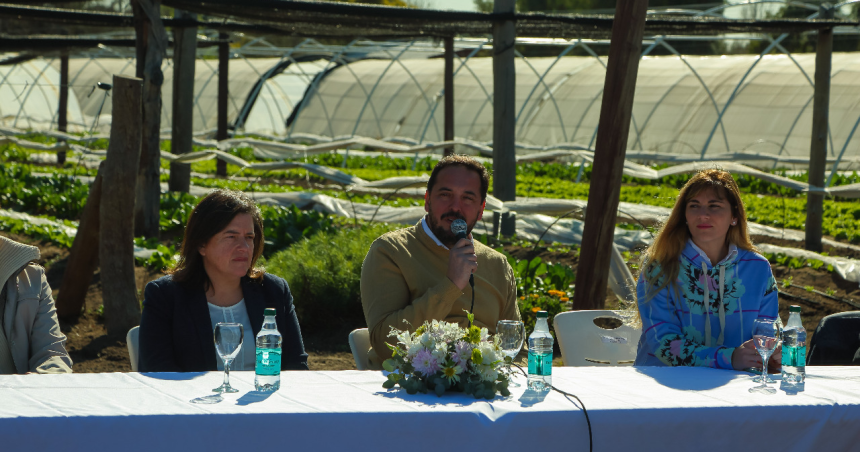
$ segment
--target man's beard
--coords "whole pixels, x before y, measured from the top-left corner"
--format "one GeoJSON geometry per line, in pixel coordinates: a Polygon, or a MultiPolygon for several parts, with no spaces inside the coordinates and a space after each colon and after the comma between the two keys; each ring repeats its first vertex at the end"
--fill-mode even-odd
{"type": "MultiPolygon", "coordinates": [[[[428,225],[430,229],[441,243],[450,248],[458,241],[456,235],[454,234],[442,224],[437,223],[433,210],[432,204],[431,204],[427,215],[428,225]]],[[[442,215],[440,220],[444,220],[449,218],[456,219],[461,219],[467,222],[467,235],[470,233],[477,222],[477,218],[470,223],[462,214],[450,211],[442,215]]]]}

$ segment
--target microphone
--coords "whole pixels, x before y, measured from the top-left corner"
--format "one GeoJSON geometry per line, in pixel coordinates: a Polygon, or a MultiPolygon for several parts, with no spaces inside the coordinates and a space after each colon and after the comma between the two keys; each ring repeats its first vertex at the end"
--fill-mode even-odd
{"type": "MultiPolygon", "coordinates": [[[[458,241],[461,239],[467,238],[467,223],[462,219],[455,219],[451,225],[451,231],[456,237],[458,241]]],[[[470,313],[472,313],[474,306],[474,275],[470,274],[469,283],[472,290],[472,304],[470,309],[470,313]]]]}
{"type": "Polygon", "coordinates": [[[467,238],[467,226],[466,222],[462,219],[455,219],[451,225],[451,231],[456,237],[458,241],[463,238],[467,238]]]}

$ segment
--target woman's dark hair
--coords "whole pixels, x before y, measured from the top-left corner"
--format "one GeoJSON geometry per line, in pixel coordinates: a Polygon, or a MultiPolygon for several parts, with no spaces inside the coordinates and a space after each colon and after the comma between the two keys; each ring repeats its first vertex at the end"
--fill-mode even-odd
{"type": "Polygon", "coordinates": [[[264,243],[263,224],[261,212],[252,199],[242,192],[224,189],[218,189],[209,194],[201,200],[191,213],[185,231],[179,260],[172,270],[168,271],[176,282],[198,285],[202,284],[205,290],[209,289],[211,282],[205,270],[199,249],[207,244],[212,237],[226,228],[238,214],[250,214],[254,225],[254,249],[247,276],[258,281],[263,275],[264,271],[255,267],[256,262],[262,254],[264,243]]]}

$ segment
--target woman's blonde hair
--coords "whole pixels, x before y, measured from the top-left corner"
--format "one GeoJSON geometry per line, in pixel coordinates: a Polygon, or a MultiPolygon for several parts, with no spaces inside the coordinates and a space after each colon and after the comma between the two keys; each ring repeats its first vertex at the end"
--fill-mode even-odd
{"type": "Polygon", "coordinates": [[[660,229],[652,244],[643,255],[640,267],[640,273],[645,283],[645,302],[677,280],[680,267],[679,261],[680,255],[691,236],[686,221],[686,207],[689,202],[705,190],[713,190],[719,199],[727,199],[730,205],[732,214],[738,224],[729,228],[726,238],[727,243],[732,243],[739,248],[758,253],[749,236],[746,214],[737,184],[729,172],[718,169],[706,169],[698,172],[687,182],[681,190],[669,217],[660,229]]]}

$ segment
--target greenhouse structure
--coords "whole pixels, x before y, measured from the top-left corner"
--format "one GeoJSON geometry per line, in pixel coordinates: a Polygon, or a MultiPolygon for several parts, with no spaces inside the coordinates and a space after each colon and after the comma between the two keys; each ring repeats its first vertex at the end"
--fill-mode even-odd
{"type": "MultiPolygon", "coordinates": [[[[676,56],[645,56],[640,63],[627,158],[658,162],[739,159],[765,169],[780,166],[803,166],[808,157],[812,114],[814,54],[779,54],[702,57],[676,56]]],[[[228,120],[242,132],[277,136],[285,141],[311,134],[331,139],[357,136],[378,139],[395,139],[414,144],[443,142],[443,59],[431,57],[442,51],[431,42],[401,44],[388,50],[393,59],[368,58],[345,62],[332,54],[301,58],[232,58],[230,65],[228,120]],[[396,55],[410,50],[408,58],[396,55]]],[[[593,149],[605,73],[605,57],[591,56],[517,58],[516,139],[522,153],[553,149],[593,149]]],[[[59,61],[39,58],[0,68],[0,108],[2,126],[22,129],[55,130],[59,90],[59,61]]],[[[828,159],[842,170],[854,170],[860,163],[860,139],[856,136],[860,115],[860,63],[852,53],[834,53],[832,67],[828,159]]],[[[134,74],[133,58],[70,58],[69,130],[73,132],[108,132],[110,124],[110,103],[97,83],[109,83],[113,74],[134,74]]],[[[466,56],[455,64],[455,138],[486,144],[492,142],[492,59],[466,56]]],[[[216,126],[217,61],[198,58],[195,71],[194,130],[202,134],[216,126]]],[[[172,71],[169,59],[164,62],[162,125],[168,129],[171,122],[172,71]]],[[[456,46],[473,51],[488,44],[463,41],[456,46]]]]}

